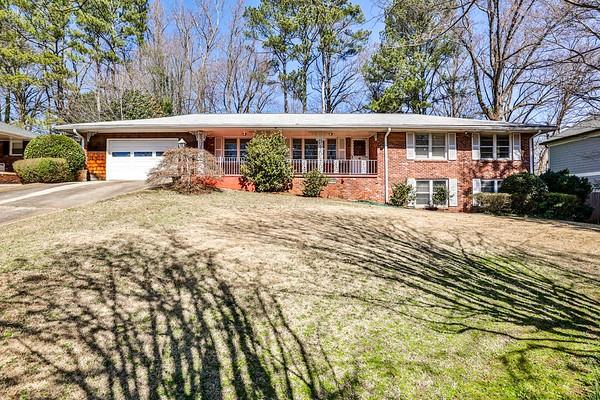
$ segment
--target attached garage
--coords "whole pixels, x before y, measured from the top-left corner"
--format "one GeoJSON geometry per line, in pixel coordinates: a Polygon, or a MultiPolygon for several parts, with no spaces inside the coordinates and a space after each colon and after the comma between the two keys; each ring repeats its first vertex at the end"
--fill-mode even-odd
{"type": "Polygon", "coordinates": [[[106,162],[106,180],[145,180],[151,169],[158,165],[165,151],[178,147],[178,138],[158,138],[156,139],[107,139],[106,162]]]}

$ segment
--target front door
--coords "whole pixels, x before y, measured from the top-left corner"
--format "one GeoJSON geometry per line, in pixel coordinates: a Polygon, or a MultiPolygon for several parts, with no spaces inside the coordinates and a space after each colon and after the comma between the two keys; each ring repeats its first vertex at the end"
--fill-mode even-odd
{"type": "Polygon", "coordinates": [[[367,165],[369,156],[368,151],[367,139],[352,139],[352,150],[351,173],[354,174],[363,174],[367,173],[367,165]]]}
{"type": "Polygon", "coordinates": [[[359,160],[368,160],[368,153],[367,140],[365,139],[353,139],[352,142],[352,159],[359,160]]]}

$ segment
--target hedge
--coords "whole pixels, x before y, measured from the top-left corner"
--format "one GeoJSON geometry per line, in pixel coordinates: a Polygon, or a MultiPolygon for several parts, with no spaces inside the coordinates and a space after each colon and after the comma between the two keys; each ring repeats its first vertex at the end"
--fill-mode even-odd
{"type": "Polygon", "coordinates": [[[22,183],[54,183],[67,182],[73,180],[73,174],[68,165],[67,160],[60,158],[36,158],[16,161],[12,166],[22,183]]]}
{"type": "Polygon", "coordinates": [[[487,213],[498,215],[509,213],[511,210],[511,195],[507,193],[478,193],[475,195],[475,199],[478,205],[479,209],[487,213]]]}
{"type": "Polygon", "coordinates": [[[59,135],[42,135],[31,140],[25,149],[24,155],[24,159],[50,158],[60,158],[65,159],[73,176],[79,171],[85,168],[85,153],[82,147],[75,141],[67,136],[59,135]]]}
{"type": "Polygon", "coordinates": [[[591,207],[584,204],[579,200],[578,196],[572,194],[558,193],[547,193],[539,205],[539,216],[544,218],[577,221],[585,221],[590,218],[592,211],[591,207]]]}

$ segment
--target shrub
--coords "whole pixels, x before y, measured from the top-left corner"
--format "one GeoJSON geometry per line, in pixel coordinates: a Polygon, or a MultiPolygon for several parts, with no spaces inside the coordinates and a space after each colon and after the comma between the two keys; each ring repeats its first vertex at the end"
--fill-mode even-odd
{"type": "Polygon", "coordinates": [[[441,206],[445,206],[448,204],[449,196],[449,192],[447,188],[443,186],[438,186],[433,189],[435,190],[434,191],[432,197],[433,206],[436,207],[441,206]]]}
{"type": "Polygon", "coordinates": [[[22,183],[57,183],[70,181],[74,178],[66,160],[61,158],[36,158],[16,161],[13,165],[13,168],[18,176],[22,183]]]}
{"type": "Polygon", "coordinates": [[[549,192],[569,194],[577,196],[581,203],[586,201],[593,189],[592,185],[587,178],[571,175],[568,169],[567,169],[556,172],[552,171],[548,171],[541,175],[540,174],[540,179],[542,179],[547,186],[549,192]]]}
{"type": "Polygon", "coordinates": [[[413,186],[408,184],[400,183],[396,183],[392,188],[392,194],[390,199],[390,203],[395,206],[400,207],[406,207],[410,202],[414,200],[415,196],[415,192],[413,186]]]}
{"type": "Polygon", "coordinates": [[[539,203],[547,192],[546,184],[538,177],[530,173],[524,172],[508,176],[502,183],[500,192],[511,194],[511,208],[514,213],[524,215],[536,215],[539,203]]]}
{"type": "Polygon", "coordinates": [[[478,193],[474,196],[479,208],[483,211],[490,214],[499,215],[509,213],[511,209],[511,195],[506,193],[478,193]]]}
{"type": "Polygon", "coordinates": [[[206,151],[192,148],[179,148],[169,150],[165,152],[159,165],[150,171],[147,181],[151,186],[163,186],[184,194],[196,194],[208,192],[215,190],[218,182],[222,176],[222,172],[219,164],[217,160],[213,155],[206,151]]]}
{"type": "Polygon", "coordinates": [[[572,194],[556,193],[549,192],[545,195],[538,208],[538,215],[544,218],[565,220],[574,221],[585,221],[589,219],[593,211],[593,210],[590,206],[583,204],[577,196],[572,194]]]}
{"type": "Polygon", "coordinates": [[[322,191],[329,183],[329,179],[323,173],[316,169],[310,171],[304,175],[303,188],[303,195],[307,197],[319,197],[322,191]]]}
{"type": "Polygon", "coordinates": [[[60,158],[65,159],[73,177],[79,171],[84,169],[86,157],[83,148],[74,140],[66,136],[60,135],[42,135],[31,140],[24,150],[24,159],[49,158],[60,158]]]}
{"type": "Polygon", "coordinates": [[[246,161],[241,168],[241,173],[246,180],[254,185],[256,192],[279,192],[287,190],[291,183],[293,176],[293,172],[292,167],[287,159],[289,155],[289,149],[284,138],[280,132],[275,133],[269,132],[258,133],[247,145],[247,152],[246,161]]]}

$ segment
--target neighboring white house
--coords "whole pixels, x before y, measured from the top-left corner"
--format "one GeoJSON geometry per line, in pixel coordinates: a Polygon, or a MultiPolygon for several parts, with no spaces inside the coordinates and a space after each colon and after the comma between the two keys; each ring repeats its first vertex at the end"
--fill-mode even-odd
{"type": "Polygon", "coordinates": [[[582,177],[588,178],[593,185],[600,190],[600,119],[591,119],[583,122],[557,135],[546,140],[541,143],[548,147],[548,169],[556,171],[567,169],[573,174],[582,177]]]}

